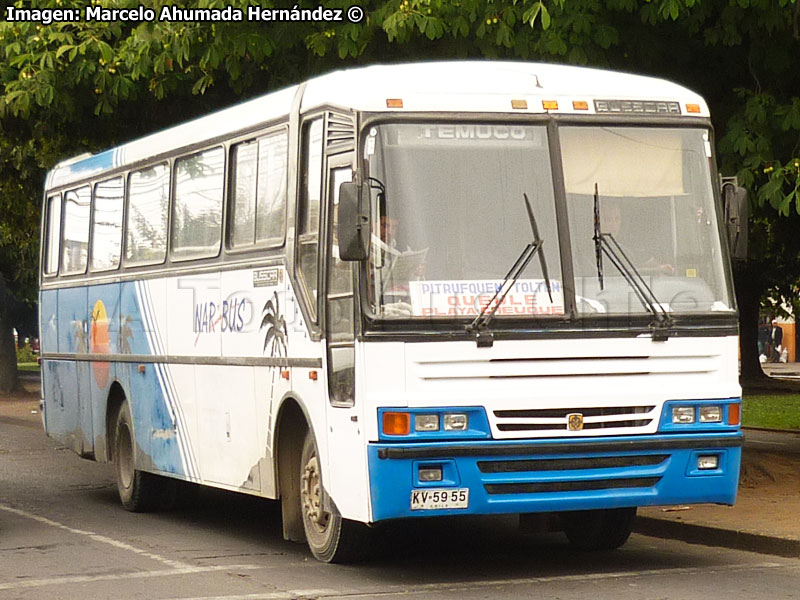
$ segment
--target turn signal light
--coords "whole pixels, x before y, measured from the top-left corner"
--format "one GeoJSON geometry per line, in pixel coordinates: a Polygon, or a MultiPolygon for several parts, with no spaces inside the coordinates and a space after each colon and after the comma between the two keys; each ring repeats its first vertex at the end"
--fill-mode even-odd
{"type": "Polygon", "coordinates": [[[728,405],[728,425],[736,426],[740,425],[741,421],[741,405],[737,403],[728,405]]]}
{"type": "Polygon", "coordinates": [[[410,432],[410,417],[409,413],[401,412],[385,412],[383,415],[383,433],[389,435],[408,435],[410,432]]]}

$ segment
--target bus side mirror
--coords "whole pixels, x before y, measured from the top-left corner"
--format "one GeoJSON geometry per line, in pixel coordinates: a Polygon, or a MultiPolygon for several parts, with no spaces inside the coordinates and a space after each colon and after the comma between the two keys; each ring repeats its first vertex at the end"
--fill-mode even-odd
{"type": "Polygon", "coordinates": [[[339,192],[338,236],[339,258],[344,261],[361,261],[367,259],[369,247],[368,243],[370,229],[369,214],[364,205],[370,197],[370,192],[368,184],[360,184],[353,182],[345,182],[340,185],[339,192]]]}
{"type": "Polygon", "coordinates": [[[724,182],[722,188],[726,229],[732,258],[746,261],[748,248],[748,228],[749,206],[748,193],[746,189],[729,180],[724,182]]]}

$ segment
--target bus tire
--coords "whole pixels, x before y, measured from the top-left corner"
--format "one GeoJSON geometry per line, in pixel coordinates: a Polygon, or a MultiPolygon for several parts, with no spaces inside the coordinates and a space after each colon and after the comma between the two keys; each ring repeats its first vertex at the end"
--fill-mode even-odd
{"type": "Polygon", "coordinates": [[[308,546],[315,558],[325,563],[341,563],[356,562],[366,558],[369,545],[370,530],[365,524],[345,519],[335,512],[326,512],[322,506],[323,492],[320,465],[315,441],[311,431],[307,431],[301,455],[300,468],[300,508],[305,535],[308,546]]]}
{"type": "Polygon", "coordinates": [[[568,512],[560,514],[564,531],[572,547],[584,551],[605,551],[617,549],[627,541],[631,533],[636,512],[636,507],[628,508],[568,512]]]}
{"type": "Polygon", "coordinates": [[[161,489],[158,476],[135,469],[135,463],[136,449],[130,408],[128,402],[124,401],[120,406],[115,423],[113,453],[118,493],[123,507],[132,512],[145,512],[153,510],[157,505],[161,495],[161,489]]]}

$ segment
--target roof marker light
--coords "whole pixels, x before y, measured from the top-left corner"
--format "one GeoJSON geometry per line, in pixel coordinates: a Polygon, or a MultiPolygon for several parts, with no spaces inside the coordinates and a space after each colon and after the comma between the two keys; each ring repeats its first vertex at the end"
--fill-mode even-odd
{"type": "Polygon", "coordinates": [[[544,100],[543,99],[542,104],[543,109],[548,110],[558,110],[558,102],[554,100],[544,100]]]}
{"type": "Polygon", "coordinates": [[[526,110],[528,107],[527,101],[523,99],[517,100],[512,99],[511,101],[511,105],[512,109],[517,109],[526,110]]]}
{"type": "Polygon", "coordinates": [[[574,110],[588,110],[588,102],[584,101],[573,101],[572,105],[574,110]]]}
{"type": "Polygon", "coordinates": [[[398,98],[394,98],[396,99],[386,99],[386,104],[387,108],[403,108],[403,100],[398,98]]]}

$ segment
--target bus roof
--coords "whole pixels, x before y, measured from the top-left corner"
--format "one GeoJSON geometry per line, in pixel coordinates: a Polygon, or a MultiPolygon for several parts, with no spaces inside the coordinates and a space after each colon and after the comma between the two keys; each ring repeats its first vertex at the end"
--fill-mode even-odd
{"type": "MultiPolygon", "coordinates": [[[[301,112],[323,105],[334,105],[357,110],[377,112],[448,112],[592,114],[604,113],[652,115],[666,114],[693,117],[709,117],[707,105],[699,95],[677,84],[659,79],[597,69],[526,62],[458,61],[369,66],[339,71],[310,79],[303,93],[301,112]]],[[[198,144],[233,133],[250,129],[288,115],[298,86],[292,86],[147,136],[95,155],[82,155],[56,165],[48,174],[46,187],[50,189],[140,161],[149,157],[198,144]]]]}

